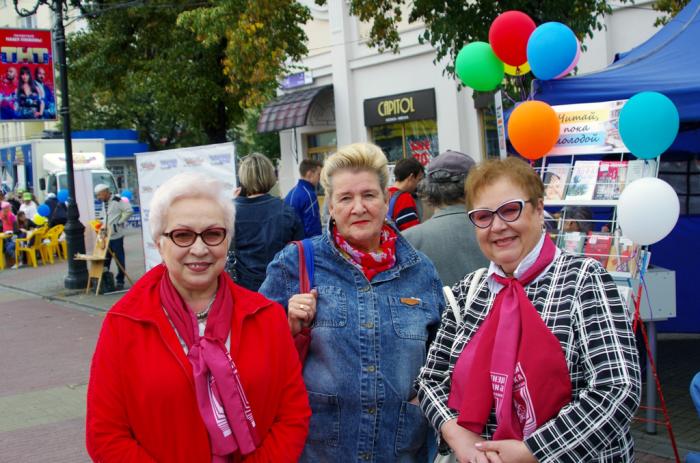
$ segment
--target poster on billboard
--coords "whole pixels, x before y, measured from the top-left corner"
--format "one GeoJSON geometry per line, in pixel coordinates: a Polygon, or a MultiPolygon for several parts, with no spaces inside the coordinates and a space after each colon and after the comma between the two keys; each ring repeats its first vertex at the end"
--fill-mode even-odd
{"type": "Polygon", "coordinates": [[[147,271],[162,262],[152,237],[149,224],[150,204],[155,190],[168,179],[174,175],[184,172],[197,172],[221,181],[225,190],[231,194],[232,200],[234,190],[237,185],[235,151],[233,143],[218,144],[142,153],[136,153],[136,160],[141,208],[141,212],[145,267],[147,271]]]}
{"type": "Polygon", "coordinates": [[[557,114],[560,121],[560,133],[558,141],[548,155],[594,154],[615,153],[625,153],[630,151],[622,141],[619,131],[619,118],[620,112],[627,100],[618,100],[603,102],[551,106],[557,114]]]}
{"type": "Polygon", "coordinates": [[[56,120],[55,81],[51,31],[34,29],[0,29],[0,122],[38,120],[56,120]]]}

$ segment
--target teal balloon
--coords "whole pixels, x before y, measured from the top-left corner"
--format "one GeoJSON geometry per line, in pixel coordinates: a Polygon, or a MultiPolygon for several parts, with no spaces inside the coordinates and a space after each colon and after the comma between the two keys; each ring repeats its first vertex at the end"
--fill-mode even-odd
{"type": "Polygon", "coordinates": [[[652,159],[658,157],[670,147],[676,138],[679,128],[679,115],[675,104],[666,96],[657,92],[641,92],[629,99],[620,112],[619,121],[619,129],[622,140],[627,148],[637,157],[641,159],[652,159]]]}
{"type": "Polygon", "coordinates": [[[502,81],[504,77],[504,63],[499,60],[488,43],[484,42],[472,42],[461,49],[456,58],[455,67],[456,73],[464,85],[468,86],[478,91],[490,91],[496,88],[502,81]]]}

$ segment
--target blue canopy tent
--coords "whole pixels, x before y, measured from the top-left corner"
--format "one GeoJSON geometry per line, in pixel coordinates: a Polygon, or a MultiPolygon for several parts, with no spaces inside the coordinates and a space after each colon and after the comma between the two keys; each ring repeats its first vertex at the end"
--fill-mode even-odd
{"type": "MultiPolygon", "coordinates": [[[[688,168],[698,170],[700,154],[700,36],[700,0],[692,0],[679,14],[647,41],[628,52],[619,54],[611,65],[601,71],[563,79],[546,81],[534,80],[533,85],[534,98],[555,105],[606,101],[629,98],[635,94],[644,91],[656,91],[664,94],[672,100],[678,109],[681,123],[681,130],[673,146],[662,156],[660,160],[693,159],[688,168]]],[[[659,324],[659,330],[682,332],[700,332],[700,304],[694,291],[697,286],[698,265],[700,261],[700,216],[686,214],[681,217],[678,224],[667,238],[652,246],[652,264],[676,270],[677,294],[677,318],[659,324]]],[[[690,201],[690,190],[687,196],[690,201]]]]}

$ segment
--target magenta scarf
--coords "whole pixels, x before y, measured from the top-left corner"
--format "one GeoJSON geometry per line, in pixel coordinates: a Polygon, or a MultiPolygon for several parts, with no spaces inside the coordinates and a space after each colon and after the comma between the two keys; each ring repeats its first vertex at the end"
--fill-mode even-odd
{"type": "Polygon", "coordinates": [[[225,274],[220,274],[215,299],[210,309],[204,335],[200,337],[198,324],[194,313],[186,305],[172,283],[167,270],[161,280],[160,293],[162,304],[177,332],[188,348],[187,358],[192,365],[196,397],[200,413],[210,437],[213,463],[224,463],[230,461],[230,456],[238,451],[242,455],[246,455],[254,451],[260,443],[251,409],[242,386],[237,369],[226,347],[226,341],[231,330],[233,311],[233,298],[225,274]]]}
{"type": "Polygon", "coordinates": [[[448,406],[459,411],[458,424],[475,433],[481,434],[495,402],[497,428],[493,436],[493,440],[512,439],[523,440],[544,423],[557,415],[563,406],[571,401],[571,383],[567,364],[560,343],[545,324],[525,292],[524,287],[538,277],[553,261],[557,249],[549,237],[545,236],[544,243],[539,255],[534,263],[519,279],[502,277],[494,274],[493,278],[503,286],[495,298],[492,309],[473,337],[467,343],[454,367],[448,406]]]}

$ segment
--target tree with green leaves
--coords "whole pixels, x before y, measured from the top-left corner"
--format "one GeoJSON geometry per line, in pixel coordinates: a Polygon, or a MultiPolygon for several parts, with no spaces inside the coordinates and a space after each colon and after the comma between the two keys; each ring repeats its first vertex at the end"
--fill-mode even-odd
{"type": "Polygon", "coordinates": [[[666,24],[689,3],[690,0],[657,0],[652,6],[654,10],[665,13],[663,16],[657,18],[653,26],[662,26],[666,24]]]}
{"type": "Polygon", "coordinates": [[[234,127],[244,121],[246,109],[256,107],[274,95],[279,79],[288,69],[285,63],[300,60],[306,52],[306,37],[301,27],[309,17],[308,10],[291,1],[215,0],[204,2],[193,0],[158,0],[135,4],[112,0],[101,0],[84,5],[88,28],[70,36],[68,44],[69,75],[73,124],[76,129],[119,127],[136,127],[152,149],[186,146],[227,141],[234,127]]]}
{"type": "MultiPolygon", "coordinates": [[[[454,76],[454,61],[457,54],[464,45],[474,41],[488,41],[489,26],[500,13],[510,10],[519,10],[529,15],[538,25],[550,21],[557,21],[568,25],[581,41],[587,36],[592,36],[595,31],[603,29],[602,17],[613,12],[607,0],[552,0],[545,2],[534,2],[530,0],[506,0],[497,2],[489,0],[459,1],[429,0],[350,0],[350,11],[360,19],[372,23],[369,40],[369,44],[381,50],[398,51],[399,39],[397,27],[407,9],[409,22],[422,23],[426,26],[420,41],[429,43],[437,50],[436,62],[448,56],[449,62],[445,71],[454,76]]],[[[627,3],[632,0],[620,0],[620,3],[627,3]]],[[[323,5],[326,0],[316,0],[323,5]]]]}

